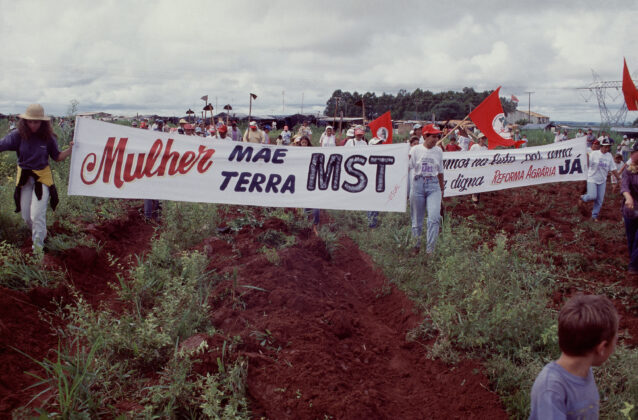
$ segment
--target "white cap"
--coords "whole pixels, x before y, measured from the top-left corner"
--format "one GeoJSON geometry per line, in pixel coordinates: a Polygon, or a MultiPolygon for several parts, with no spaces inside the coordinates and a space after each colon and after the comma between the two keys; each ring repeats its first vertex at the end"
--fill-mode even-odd
{"type": "Polygon", "coordinates": [[[252,126],[256,127],[257,125],[258,124],[254,121],[252,121],[248,124],[251,126],[252,126]]]}
{"type": "Polygon", "coordinates": [[[623,135],[624,140],[625,139],[629,137],[627,135],[623,135]]]}
{"type": "Polygon", "coordinates": [[[355,133],[354,135],[354,128],[351,128],[347,130],[346,136],[349,137],[354,137],[355,133]]]}

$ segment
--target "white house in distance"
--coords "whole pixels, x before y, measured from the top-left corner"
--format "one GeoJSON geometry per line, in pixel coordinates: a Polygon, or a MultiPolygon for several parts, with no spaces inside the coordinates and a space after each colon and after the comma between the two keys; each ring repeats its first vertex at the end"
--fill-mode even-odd
{"type": "Polygon", "coordinates": [[[507,114],[506,119],[508,123],[512,124],[520,120],[528,120],[532,124],[546,124],[550,122],[550,118],[541,114],[531,111],[531,112],[520,110],[515,111],[507,114]]]}

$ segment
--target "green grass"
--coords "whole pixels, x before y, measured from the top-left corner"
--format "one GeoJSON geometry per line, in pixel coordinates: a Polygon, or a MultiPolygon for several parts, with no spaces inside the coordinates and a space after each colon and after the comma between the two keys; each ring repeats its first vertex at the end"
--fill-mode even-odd
{"type": "MultiPolygon", "coordinates": [[[[556,311],[548,307],[551,295],[557,286],[558,274],[552,267],[530,261],[525,242],[534,240],[534,232],[530,229],[510,246],[506,237],[498,236],[488,245],[483,241],[485,229],[471,220],[446,219],[434,254],[428,258],[423,252],[414,258],[408,253],[410,245],[409,218],[407,214],[386,213],[381,216],[382,226],[374,230],[368,229],[363,218],[355,212],[334,212],[333,219],[342,221],[341,226],[384,271],[387,277],[409,296],[424,315],[423,323],[409,334],[409,339],[436,339],[429,350],[429,355],[451,364],[463,357],[474,357],[484,360],[494,391],[498,392],[512,418],[527,418],[529,414],[529,395],[533,381],[544,365],[558,357],[556,311]]],[[[622,413],[628,403],[638,407],[638,372],[635,368],[638,350],[619,346],[615,356],[595,372],[601,396],[601,418],[627,418],[622,413]]],[[[532,226],[535,220],[524,216],[518,221],[523,226],[532,226]]],[[[604,294],[618,293],[617,287],[599,291],[604,294]]],[[[628,415],[638,415],[635,409],[628,415]]]]}

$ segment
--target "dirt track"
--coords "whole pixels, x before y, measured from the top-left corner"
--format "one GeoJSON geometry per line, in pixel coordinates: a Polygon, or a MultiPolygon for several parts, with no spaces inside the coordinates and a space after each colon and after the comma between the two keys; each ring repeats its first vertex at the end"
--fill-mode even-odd
{"type": "MultiPolygon", "coordinates": [[[[229,282],[221,283],[211,298],[211,321],[224,335],[197,337],[208,342],[210,350],[195,367],[199,373],[215,372],[222,339],[240,335],[238,354],[249,361],[247,388],[254,418],[403,418],[506,418],[498,397],[488,390],[488,382],[477,361],[465,361],[452,367],[427,358],[427,343],[406,341],[406,333],[420,321],[410,301],[388,281],[350,239],[342,239],[340,248],[330,257],[323,242],[307,231],[298,235],[297,244],[280,252],[279,264],[273,264],[258,250],[262,245],[254,239],[267,229],[289,233],[286,224],[273,218],[257,228],[246,227],[235,235],[234,247],[222,237],[210,237],[197,247],[210,256],[210,268],[226,274],[236,270],[238,284],[264,289],[247,288],[234,301],[228,298],[229,282]]],[[[463,217],[474,214],[491,236],[502,230],[514,239],[522,212],[531,214],[538,223],[538,249],[530,245],[529,253],[548,247],[558,250],[551,263],[560,268],[568,264],[565,252],[583,255],[581,263],[549,304],[560,305],[564,297],[578,291],[594,292],[601,285],[617,284],[630,290],[638,285],[637,281],[625,275],[626,247],[621,235],[610,241],[610,234],[588,228],[586,210],[575,207],[580,185],[573,183],[504,191],[483,195],[478,210],[465,198],[446,200],[447,212],[463,217]]],[[[8,367],[0,372],[0,417],[29,401],[34,390],[23,391],[34,380],[22,372],[35,369],[36,365],[9,347],[14,346],[38,359],[51,355],[59,342],[51,327],[60,327],[61,320],[41,312],[55,310],[52,300],[71,300],[64,286],[54,290],[38,288],[26,293],[0,290],[0,365],[8,367]]],[[[98,254],[91,248],[78,247],[46,260],[47,265],[65,267],[76,288],[93,305],[105,303],[117,309],[119,303],[109,283],[116,281],[115,270],[106,259],[106,251],[123,261],[146,251],[154,230],[140,218],[139,209],[131,209],[126,218],[97,226],[86,226],[84,230],[104,244],[104,251],[98,254]]],[[[638,342],[638,309],[621,297],[614,301],[622,315],[621,330],[625,343],[634,347],[638,342]]],[[[609,194],[600,217],[622,231],[617,199],[609,194]]]]}

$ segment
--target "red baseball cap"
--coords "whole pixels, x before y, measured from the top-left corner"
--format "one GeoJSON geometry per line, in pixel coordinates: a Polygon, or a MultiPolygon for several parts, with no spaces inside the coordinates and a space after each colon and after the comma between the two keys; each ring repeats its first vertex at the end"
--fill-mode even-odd
{"type": "Polygon", "coordinates": [[[218,129],[217,131],[219,132],[223,132],[226,133],[227,131],[227,126],[225,125],[221,125],[218,129]]]}
{"type": "Polygon", "coordinates": [[[427,124],[429,125],[425,125],[422,130],[422,135],[437,134],[441,134],[442,132],[433,124],[427,124]]]}

